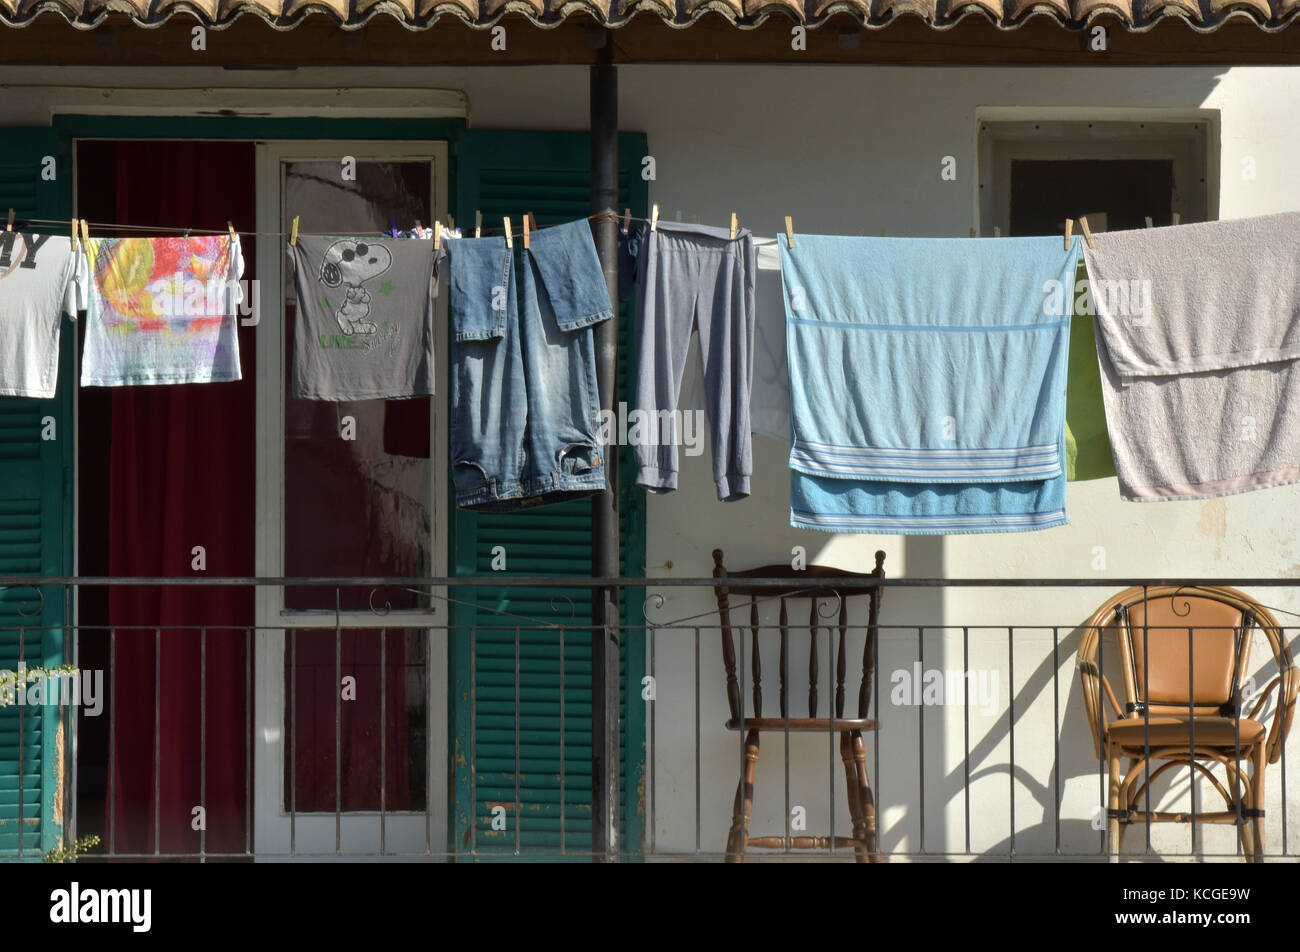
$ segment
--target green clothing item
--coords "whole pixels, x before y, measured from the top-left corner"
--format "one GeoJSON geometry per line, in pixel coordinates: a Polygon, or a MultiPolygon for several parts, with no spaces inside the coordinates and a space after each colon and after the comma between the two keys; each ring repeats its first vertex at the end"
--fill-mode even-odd
{"type": "MultiPolygon", "coordinates": [[[[1068,481],[1078,481],[1116,476],[1103,403],[1096,340],[1093,327],[1093,318],[1086,290],[1075,296],[1070,337],[1066,415],[1066,460],[1068,481]]],[[[1078,273],[1078,287],[1086,289],[1087,273],[1081,261],[1078,273]]]]}

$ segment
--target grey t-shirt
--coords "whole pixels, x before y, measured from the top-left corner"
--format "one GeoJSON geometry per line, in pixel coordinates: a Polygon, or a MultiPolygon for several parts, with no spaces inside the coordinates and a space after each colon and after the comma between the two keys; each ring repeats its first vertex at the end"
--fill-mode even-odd
{"type": "Polygon", "coordinates": [[[294,261],[297,298],[294,350],[294,394],[301,398],[336,401],[398,398],[431,395],[434,391],[433,300],[437,293],[437,254],[432,239],[348,238],[301,235],[287,248],[294,261]]]}

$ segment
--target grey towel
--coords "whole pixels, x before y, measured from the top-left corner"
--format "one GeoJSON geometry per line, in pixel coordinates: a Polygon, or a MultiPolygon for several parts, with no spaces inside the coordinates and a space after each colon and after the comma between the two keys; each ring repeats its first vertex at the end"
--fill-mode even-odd
{"type": "Polygon", "coordinates": [[[1122,497],[1134,501],[1205,498],[1300,481],[1300,318],[1300,213],[1288,213],[1256,218],[1095,235],[1095,248],[1085,249],[1107,420],[1122,497]]]}

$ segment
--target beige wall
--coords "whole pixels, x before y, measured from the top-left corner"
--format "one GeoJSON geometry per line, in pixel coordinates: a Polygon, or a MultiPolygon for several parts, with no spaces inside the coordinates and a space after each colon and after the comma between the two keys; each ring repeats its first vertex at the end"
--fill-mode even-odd
{"type": "MultiPolygon", "coordinates": [[[[650,193],[666,215],[722,224],[732,211],[759,234],[773,234],[788,213],[802,232],[964,236],[976,224],[976,120],[980,115],[1111,119],[1210,118],[1219,155],[1212,181],[1221,218],[1300,209],[1300,181],[1292,174],[1300,151],[1300,69],[1048,69],[638,66],[620,69],[621,127],[647,132],[658,172],[650,193]],[[957,181],[939,180],[942,157],[956,157],[957,181]],[[1257,178],[1242,180],[1242,159],[1255,160],[1257,178]]],[[[1011,787],[1008,686],[1015,692],[1015,847],[1020,854],[1052,852],[1057,804],[1051,766],[1059,742],[1063,849],[1096,849],[1097,835],[1088,824],[1100,797],[1096,763],[1084,725],[1074,664],[1078,624],[1114,587],[1093,589],[893,589],[885,600],[886,637],[882,650],[880,761],[872,764],[882,810],[882,842],[891,850],[961,851],[965,847],[964,712],[960,706],[911,708],[888,703],[889,676],[916,658],[917,626],[970,626],[971,664],[998,678],[997,714],[971,713],[971,849],[1004,852],[1009,848],[1011,787]],[[1006,633],[978,626],[1059,626],[1056,666],[1051,628],[1016,631],[1012,682],[1006,633]],[[1059,695],[1059,724],[1053,722],[1053,690],[1059,695]]],[[[874,549],[885,549],[893,577],[1294,577],[1300,565],[1298,489],[1287,487],[1203,502],[1121,503],[1114,478],[1069,485],[1067,527],[1029,533],[904,539],[805,532],[789,528],[787,446],[756,436],[752,499],[727,506],[715,501],[708,455],[683,460],[678,493],[649,499],[648,575],[703,576],[711,571],[710,550],[722,544],[734,567],[789,560],[793,546],[805,546],[810,560],[866,570],[874,549]]],[[[102,101],[102,94],[52,92],[39,86],[263,87],[268,106],[288,87],[463,90],[472,127],[583,128],[587,123],[586,69],[557,68],[318,71],[272,74],[208,70],[22,70],[0,68],[0,125],[47,122],[52,107],[71,109],[102,101]]],[[[694,630],[662,631],[656,635],[657,743],[652,765],[655,839],[660,849],[692,849],[695,841],[694,630]]],[[[725,706],[716,631],[701,636],[702,842],[706,851],[723,848],[739,758],[738,739],[722,730],[725,706]]],[[[849,829],[838,762],[820,738],[793,739],[791,803],[806,808],[809,830],[825,832],[833,788],[838,833],[849,829]]],[[[772,738],[761,759],[754,827],[779,831],[784,810],[780,738],[772,738]]],[[[960,668],[963,638],[960,629],[925,633],[926,668],[960,668]]],[[[708,612],[712,595],[667,588],[651,619],[666,620],[708,612]]],[[[1281,849],[1280,769],[1270,769],[1269,846],[1281,849]]],[[[1288,588],[1255,592],[1284,609],[1300,610],[1300,597],[1288,588]]],[[[1291,796],[1288,850],[1300,852],[1300,797],[1291,796]]],[[[1186,848],[1186,827],[1159,829],[1156,846],[1186,848]]],[[[220,107],[220,94],[182,93],[181,106],[220,107]]],[[[1290,744],[1289,790],[1300,790],[1300,749],[1290,744]]],[[[1208,849],[1232,849],[1229,828],[1207,831],[1208,849]]],[[[1163,798],[1167,808],[1180,801],[1187,783],[1176,781],[1163,798]]],[[[1266,671],[1267,650],[1260,643],[1254,661],[1266,671]]]]}

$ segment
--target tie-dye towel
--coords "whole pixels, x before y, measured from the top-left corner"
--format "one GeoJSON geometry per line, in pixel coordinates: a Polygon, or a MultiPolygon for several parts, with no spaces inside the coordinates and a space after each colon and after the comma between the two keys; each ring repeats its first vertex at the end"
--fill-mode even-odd
{"type": "Polygon", "coordinates": [[[238,239],[224,236],[90,239],[87,259],[94,280],[87,307],[88,319],[81,380],[82,386],[116,386],[216,382],[241,380],[237,331],[238,306],[243,265],[238,239]]]}

